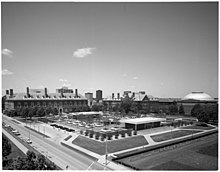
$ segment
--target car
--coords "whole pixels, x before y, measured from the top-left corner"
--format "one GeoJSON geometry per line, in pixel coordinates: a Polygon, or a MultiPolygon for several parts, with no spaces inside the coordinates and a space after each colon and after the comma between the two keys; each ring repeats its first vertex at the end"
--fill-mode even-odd
{"type": "Polygon", "coordinates": [[[72,122],[70,121],[66,122],[69,124],[72,124],[72,122]]]}
{"type": "Polygon", "coordinates": [[[5,126],[6,128],[11,126],[7,124],[5,126]]]}
{"type": "Polygon", "coordinates": [[[17,133],[19,131],[15,130],[12,130],[12,133],[17,133]]]}
{"type": "Polygon", "coordinates": [[[84,125],[79,123],[78,127],[79,126],[80,127],[84,127],[84,125]]]}
{"type": "Polygon", "coordinates": [[[29,145],[30,144],[32,143],[31,139],[28,138],[26,141],[29,145]]]}
{"type": "Polygon", "coordinates": [[[16,136],[20,135],[20,133],[18,131],[14,133],[16,136]]]}

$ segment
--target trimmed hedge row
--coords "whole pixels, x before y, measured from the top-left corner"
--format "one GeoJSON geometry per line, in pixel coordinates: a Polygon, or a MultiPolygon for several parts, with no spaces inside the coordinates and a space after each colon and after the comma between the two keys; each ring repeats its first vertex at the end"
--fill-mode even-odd
{"type": "MultiPolygon", "coordinates": [[[[99,140],[99,137],[101,141],[103,141],[107,138],[108,140],[112,140],[113,136],[114,136],[115,139],[119,139],[118,138],[121,134],[121,137],[125,138],[127,133],[127,136],[132,136],[132,129],[125,129],[116,131],[104,132],[99,131],[101,132],[99,132],[88,129],[84,132],[85,136],[89,136],[89,138],[93,138],[93,137],[97,140],[99,140]]],[[[133,131],[133,135],[137,135],[137,131],[133,131]]],[[[82,134],[83,136],[83,131],[81,129],[80,134],[82,134]]]]}

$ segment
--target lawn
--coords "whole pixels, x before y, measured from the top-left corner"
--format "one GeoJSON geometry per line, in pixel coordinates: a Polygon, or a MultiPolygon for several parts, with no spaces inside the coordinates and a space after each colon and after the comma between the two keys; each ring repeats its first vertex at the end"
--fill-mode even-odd
{"type": "Polygon", "coordinates": [[[208,146],[203,147],[196,152],[198,153],[210,156],[217,157],[218,157],[218,143],[213,144],[208,146]]]}
{"type": "Polygon", "coordinates": [[[185,136],[188,135],[189,135],[200,132],[202,131],[187,130],[176,130],[178,131],[174,131],[161,134],[151,136],[151,137],[155,142],[159,142],[172,139],[185,136]]]}
{"type": "Polygon", "coordinates": [[[208,126],[204,127],[206,126],[185,126],[187,127],[182,127],[179,129],[195,129],[208,130],[213,129],[216,127],[208,126]]]}
{"type": "Polygon", "coordinates": [[[168,161],[168,162],[161,164],[150,169],[151,170],[200,170],[194,167],[179,163],[179,162],[172,161],[168,161]]]}
{"type": "MultiPolygon", "coordinates": [[[[109,153],[113,153],[119,151],[125,150],[131,148],[139,147],[140,146],[147,145],[148,143],[145,138],[144,136],[135,136],[127,138],[117,140],[109,141],[107,143],[107,152],[109,153]]],[[[101,142],[88,138],[84,136],[78,136],[72,143],[79,146],[96,153],[100,155],[104,155],[105,153],[106,148],[106,144],[105,142],[101,142]]]]}

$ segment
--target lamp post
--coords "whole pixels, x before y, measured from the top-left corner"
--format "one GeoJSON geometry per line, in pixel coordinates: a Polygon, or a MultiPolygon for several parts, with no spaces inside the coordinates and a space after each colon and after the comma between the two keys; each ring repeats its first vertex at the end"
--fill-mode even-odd
{"type": "Polygon", "coordinates": [[[106,144],[105,148],[106,146],[105,155],[106,153],[105,158],[105,170],[107,167],[107,155],[108,157],[107,153],[108,155],[107,148],[107,133],[106,136],[106,144]]]}

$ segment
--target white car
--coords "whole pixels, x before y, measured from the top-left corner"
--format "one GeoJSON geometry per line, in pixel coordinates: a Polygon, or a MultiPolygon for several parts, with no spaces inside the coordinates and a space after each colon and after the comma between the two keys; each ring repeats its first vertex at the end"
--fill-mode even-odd
{"type": "Polygon", "coordinates": [[[28,138],[26,141],[29,145],[30,144],[32,143],[31,139],[28,138]]]}
{"type": "Polygon", "coordinates": [[[72,124],[72,122],[70,121],[66,122],[69,124],[72,124]]]}
{"type": "Polygon", "coordinates": [[[95,127],[103,127],[103,124],[95,124],[95,127]]]}
{"type": "Polygon", "coordinates": [[[79,126],[80,127],[84,127],[84,125],[79,123],[78,127],[79,126]]]}
{"type": "Polygon", "coordinates": [[[15,130],[12,130],[12,133],[17,133],[19,131],[15,130]]]}

